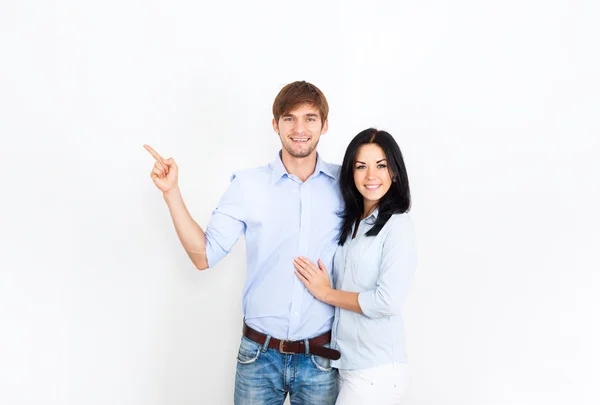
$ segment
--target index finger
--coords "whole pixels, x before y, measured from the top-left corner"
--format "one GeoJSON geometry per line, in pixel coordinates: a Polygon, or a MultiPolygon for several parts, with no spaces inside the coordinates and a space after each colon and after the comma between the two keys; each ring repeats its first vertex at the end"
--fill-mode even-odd
{"type": "Polygon", "coordinates": [[[158,161],[162,163],[164,160],[153,148],[148,145],[144,144],[144,148],[158,161]]]}

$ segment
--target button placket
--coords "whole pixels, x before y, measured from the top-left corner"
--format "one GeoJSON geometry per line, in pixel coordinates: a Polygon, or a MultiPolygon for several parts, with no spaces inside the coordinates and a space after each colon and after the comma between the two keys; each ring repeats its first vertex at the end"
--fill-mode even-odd
{"type": "MultiPolygon", "coordinates": [[[[300,319],[302,300],[302,296],[304,292],[304,286],[300,280],[294,275],[292,299],[289,316],[290,322],[288,333],[288,340],[296,340],[296,336],[294,335],[298,330],[300,319]]],[[[302,238],[303,232],[303,227],[304,217],[303,219],[302,183],[295,183],[295,194],[299,200],[300,216],[298,246],[298,255],[306,255],[306,248],[303,248],[303,242],[302,238]]]]}

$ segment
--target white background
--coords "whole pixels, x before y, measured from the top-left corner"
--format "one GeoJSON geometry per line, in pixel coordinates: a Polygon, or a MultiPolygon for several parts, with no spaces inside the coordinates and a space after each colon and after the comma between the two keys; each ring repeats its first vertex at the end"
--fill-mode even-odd
{"type": "Polygon", "coordinates": [[[271,127],[271,103],[283,84],[296,80],[310,80],[326,93],[331,107],[330,128],[318,147],[326,160],[339,163],[349,139],[370,125],[392,132],[403,150],[412,184],[414,221],[418,230],[420,263],[405,311],[412,379],[407,403],[415,405],[600,404],[599,248],[600,244],[598,173],[600,93],[599,25],[600,3],[594,0],[414,1],[230,1],[226,2],[113,0],[99,2],[0,0],[0,166],[3,170],[0,187],[0,403],[81,405],[232,404],[237,347],[241,330],[241,291],[245,274],[243,241],[212,271],[196,272],[178,242],[165,204],[149,177],[153,159],[141,146],[145,142],[180,164],[180,183],[190,211],[203,227],[235,170],[265,164],[274,158],[280,144],[271,127]]]}

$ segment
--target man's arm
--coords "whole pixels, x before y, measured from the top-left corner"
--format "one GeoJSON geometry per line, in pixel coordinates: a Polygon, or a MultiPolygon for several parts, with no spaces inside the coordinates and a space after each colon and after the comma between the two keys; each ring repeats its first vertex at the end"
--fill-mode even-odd
{"type": "Polygon", "coordinates": [[[163,192],[163,197],[168,205],[173,222],[179,239],[188,255],[197,269],[202,270],[208,268],[206,249],[206,240],[205,233],[198,224],[194,221],[186,207],[181,194],[178,184],[178,167],[173,158],[165,159],[149,145],[144,145],[144,147],[156,160],[155,164],[151,173],[151,177],[157,188],[163,192]]]}
{"type": "Polygon", "coordinates": [[[150,146],[144,144],[144,148],[157,160],[151,173],[151,177],[157,188],[163,192],[163,196],[168,206],[178,237],[186,252],[197,269],[203,270],[213,266],[227,254],[245,230],[245,223],[239,218],[243,217],[241,203],[243,199],[239,181],[234,181],[235,175],[233,176],[230,186],[217,207],[205,232],[192,218],[183,200],[178,184],[178,167],[173,158],[164,159],[150,146]]]}
{"type": "Polygon", "coordinates": [[[194,265],[199,270],[203,270],[209,268],[206,252],[206,237],[204,231],[195,221],[191,216],[183,200],[180,189],[177,186],[163,193],[163,197],[168,206],[177,235],[185,251],[194,265]]]}

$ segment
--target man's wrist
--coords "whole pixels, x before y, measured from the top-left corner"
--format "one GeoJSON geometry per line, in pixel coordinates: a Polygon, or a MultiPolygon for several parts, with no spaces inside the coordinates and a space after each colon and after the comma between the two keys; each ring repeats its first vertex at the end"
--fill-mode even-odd
{"type": "Polygon", "coordinates": [[[163,197],[166,201],[167,200],[181,193],[178,186],[174,186],[174,187],[165,192],[163,192],[163,197]]]}

